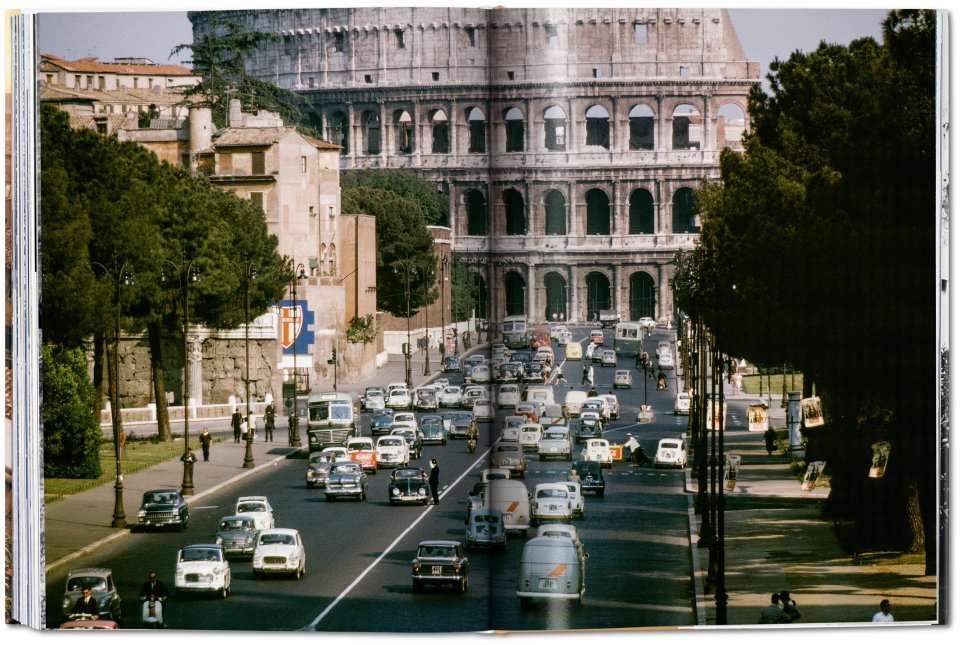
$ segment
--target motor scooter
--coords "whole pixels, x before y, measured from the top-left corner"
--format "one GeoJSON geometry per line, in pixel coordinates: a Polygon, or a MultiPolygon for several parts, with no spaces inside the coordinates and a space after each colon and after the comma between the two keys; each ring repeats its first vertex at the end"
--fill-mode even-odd
{"type": "Polygon", "coordinates": [[[150,596],[143,601],[142,610],[142,624],[143,628],[152,629],[162,629],[164,626],[164,602],[155,596],[150,596]]]}

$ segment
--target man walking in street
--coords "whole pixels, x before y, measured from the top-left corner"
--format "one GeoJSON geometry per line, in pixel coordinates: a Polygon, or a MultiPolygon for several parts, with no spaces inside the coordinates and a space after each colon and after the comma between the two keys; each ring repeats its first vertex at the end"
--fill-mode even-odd
{"type": "Polygon", "coordinates": [[[209,462],[210,448],[212,442],[212,436],[207,427],[204,427],[199,438],[201,444],[203,457],[203,462],[209,462]]]}
{"type": "Polygon", "coordinates": [[[234,436],[235,443],[240,443],[241,433],[242,416],[239,410],[235,410],[232,416],[231,420],[234,436]]]}
{"type": "Polygon", "coordinates": [[[430,460],[431,468],[429,476],[429,481],[433,502],[435,505],[439,504],[439,468],[437,460],[434,458],[430,460]]]}

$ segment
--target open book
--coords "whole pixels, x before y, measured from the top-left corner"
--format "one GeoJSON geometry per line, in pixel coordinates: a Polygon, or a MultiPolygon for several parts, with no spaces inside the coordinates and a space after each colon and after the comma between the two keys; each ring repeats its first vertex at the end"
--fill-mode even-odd
{"type": "MultiPolygon", "coordinates": [[[[941,14],[895,16],[893,33],[917,34],[911,49],[883,44],[815,53],[776,76],[779,101],[761,100],[761,64],[747,58],[729,11],[712,8],[556,8],[370,7],[196,12],[178,16],[190,37],[163,43],[177,60],[156,62],[133,50],[110,61],[43,49],[64,15],[15,15],[11,137],[13,417],[7,494],[12,496],[9,618],[30,627],[394,633],[697,628],[765,623],[853,625],[886,621],[940,623],[945,551],[936,504],[943,468],[939,437],[941,299],[933,288],[943,247],[935,205],[919,199],[936,174],[934,97],[893,75],[940,78],[941,14]],[[850,165],[868,131],[853,105],[880,119],[918,96],[917,109],[882,124],[921,123],[895,144],[930,137],[908,161],[869,138],[878,159],[850,165]],[[902,361],[917,381],[907,395],[877,377],[875,348],[915,338],[902,361]],[[861,170],[876,161],[878,177],[902,176],[920,214],[909,227],[887,210],[884,184],[861,170]],[[909,314],[876,303],[861,287],[881,274],[910,306],[909,314]],[[855,457],[878,439],[888,440],[881,469],[855,457]],[[818,402],[816,421],[801,412],[801,398],[818,402]],[[853,68],[869,90],[840,81],[853,68]],[[902,102],[883,99],[889,87],[902,88],[902,102]]],[[[137,14],[100,14],[104,42],[137,14]]]]}

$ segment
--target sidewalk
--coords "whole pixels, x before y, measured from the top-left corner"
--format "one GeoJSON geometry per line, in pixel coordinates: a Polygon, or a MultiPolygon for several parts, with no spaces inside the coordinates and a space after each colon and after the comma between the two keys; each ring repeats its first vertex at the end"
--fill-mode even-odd
{"type": "MultiPolygon", "coordinates": [[[[936,620],[936,576],[925,576],[922,560],[891,556],[857,559],[842,543],[842,537],[832,521],[820,519],[820,503],[829,495],[829,488],[821,487],[805,492],[791,469],[790,457],[780,452],[768,457],[759,433],[736,430],[724,433],[724,452],[741,456],[741,465],[734,491],[724,493],[724,565],[727,600],[727,625],[757,625],[760,608],[769,604],[771,593],[788,590],[798,607],[803,625],[869,622],[884,597],[890,600],[897,623],[936,620]]],[[[698,483],[687,470],[686,491],[691,494],[690,511],[691,554],[694,568],[698,625],[716,625],[716,598],[704,592],[709,567],[709,548],[698,548],[700,516],[693,512],[698,483]]],[[[770,403],[775,428],[783,428],[785,424],[779,394],[770,403]]],[[[757,401],[756,395],[732,395],[732,387],[724,382],[725,394],[732,400],[757,401]]]]}
{"type": "MultiPolygon", "coordinates": [[[[47,573],[65,566],[74,560],[129,534],[130,528],[120,529],[112,527],[115,498],[114,482],[72,495],[45,506],[45,556],[47,573]]],[[[225,425],[228,419],[203,418],[191,419],[192,443],[199,460],[194,467],[193,479],[195,494],[187,499],[192,507],[205,497],[248,476],[274,466],[300,449],[286,446],[287,425],[282,420],[274,434],[275,442],[254,441],[252,445],[254,468],[243,469],[246,446],[244,442],[234,443],[225,425]],[[203,462],[196,438],[204,425],[209,425],[216,438],[224,440],[212,445],[210,462],[203,462]]],[[[128,527],[136,525],[140,501],[145,490],[163,487],[180,488],[183,476],[183,464],[178,460],[171,460],[137,472],[123,475],[123,505],[128,527]]],[[[378,369],[375,377],[362,384],[343,385],[341,391],[362,394],[366,387],[404,381],[406,367],[402,357],[397,357],[378,369]]],[[[439,352],[431,352],[429,365],[432,371],[425,375],[422,353],[414,355],[410,371],[415,388],[441,375],[442,363],[439,352]]],[[[156,424],[152,426],[137,425],[137,434],[156,434],[156,424]]],[[[461,356],[485,348],[487,344],[472,344],[470,349],[461,356]]],[[[305,446],[306,438],[300,435],[305,446]]]]}

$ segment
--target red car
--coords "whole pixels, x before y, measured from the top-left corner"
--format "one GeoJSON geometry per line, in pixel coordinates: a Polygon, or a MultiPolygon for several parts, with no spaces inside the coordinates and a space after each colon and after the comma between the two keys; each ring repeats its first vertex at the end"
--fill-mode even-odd
{"type": "Polygon", "coordinates": [[[549,331],[548,329],[536,329],[531,334],[531,348],[536,349],[542,346],[549,346],[551,342],[549,331]]]}

